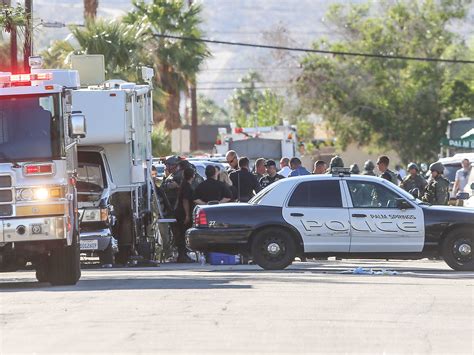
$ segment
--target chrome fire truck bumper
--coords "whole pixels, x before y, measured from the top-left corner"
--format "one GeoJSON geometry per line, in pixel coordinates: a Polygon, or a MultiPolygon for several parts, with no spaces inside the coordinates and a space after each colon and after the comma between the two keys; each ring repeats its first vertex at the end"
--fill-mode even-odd
{"type": "Polygon", "coordinates": [[[65,216],[58,216],[54,217],[14,218],[0,220],[0,243],[19,242],[25,242],[47,240],[67,240],[67,222],[65,216]]]}

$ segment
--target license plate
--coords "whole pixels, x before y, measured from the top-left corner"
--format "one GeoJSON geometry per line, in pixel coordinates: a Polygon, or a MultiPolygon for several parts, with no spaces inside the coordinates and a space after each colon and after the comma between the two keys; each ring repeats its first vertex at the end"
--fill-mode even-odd
{"type": "Polygon", "coordinates": [[[83,250],[97,250],[98,248],[98,241],[96,240],[81,240],[80,243],[80,249],[83,250]]]}

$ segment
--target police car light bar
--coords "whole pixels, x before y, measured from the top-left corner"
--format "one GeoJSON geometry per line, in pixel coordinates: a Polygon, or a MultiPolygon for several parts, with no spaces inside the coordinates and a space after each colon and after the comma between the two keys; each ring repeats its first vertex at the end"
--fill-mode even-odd
{"type": "Polygon", "coordinates": [[[332,175],[335,176],[343,177],[346,176],[351,176],[350,168],[333,167],[331,170],[332,175]]]}

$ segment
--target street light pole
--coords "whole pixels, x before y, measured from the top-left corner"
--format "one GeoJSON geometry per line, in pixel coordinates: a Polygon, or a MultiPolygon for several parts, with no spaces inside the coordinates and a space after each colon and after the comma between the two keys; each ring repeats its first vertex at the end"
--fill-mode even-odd
{"type": "Polygon", "coordinates": [[[32,22],[32,16],[33,0],[25,0],[26,23],[25,24],[25,36],[23,52],[23,68],[26,73],[30,70],[29,65],[29,58],[32,54],[33,41],[32,40],[32,33],[33,29],[32,22]]]}

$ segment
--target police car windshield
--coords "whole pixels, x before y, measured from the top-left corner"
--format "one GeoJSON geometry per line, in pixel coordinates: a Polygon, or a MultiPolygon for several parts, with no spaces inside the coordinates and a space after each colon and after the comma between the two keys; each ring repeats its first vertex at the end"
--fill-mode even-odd
{"type": "Polygon", "coordinates": [[[262,190],[251,199],[247,202],[250,204],[252,204],[259,205],[262,200],[277,184],[277,182],[268,186],[262,190]]]}
{"type": "Polygon", "coordinates": [[[59,94],[54,95],[28,95],[0,97],[0,162],[36,161],[43,160],[59,159],[61,155],[61,114],[59,108],[59,94]]]}

